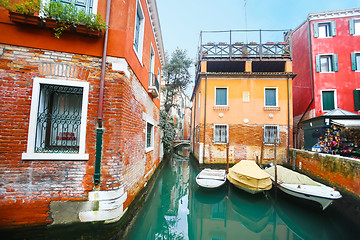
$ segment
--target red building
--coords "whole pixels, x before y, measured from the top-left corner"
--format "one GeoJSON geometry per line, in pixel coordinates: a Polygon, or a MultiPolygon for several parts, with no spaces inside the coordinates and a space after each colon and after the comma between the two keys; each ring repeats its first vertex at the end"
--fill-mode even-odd
{"type": "Polygon", "coordinates": [[[293,93],[294,127],[297,147],[302,147],[302,134],[299,130],[300,123],[304,120],[311,118],[320,116],[329,111],[338,108],[355,113],[359,113],[360,100],[359,96],[360,88],[360,8],[354,8],[345,10],[333,11],[309,14],[306,20],[297,28],[292,33],[293,57],[293,71],[297,76],[293,82],[293,93]]]}
{"type": "Polygon", "coordinates": [[[54,32],[59,26],[53,18],[40,19],[37,13],[31,17],[11,13],[6,9],[0,6],[0,112],[2,117],[0,121],[0,228],[80,222],[111,221],[119,219],[123,213],[152,175],[160,162],[159,97],[159,85],[161,69],[165,59],[160,24],[155,0],[133,0],[125,1],[117,0],[77,1],[71,0],[66,2],[75,3],[77,9],[83,9],[88,13],[98,13],[106,20],[109,30],[80,32],[81,23],[65,29],[59,38],[54,37],[54,32]]]}

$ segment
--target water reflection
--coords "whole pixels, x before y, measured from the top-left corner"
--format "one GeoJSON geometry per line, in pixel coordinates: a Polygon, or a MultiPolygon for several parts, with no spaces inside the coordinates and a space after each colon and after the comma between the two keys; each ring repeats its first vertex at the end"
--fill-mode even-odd
{"type": "Polygon", "coordinates": [[[339,212],[331,207],[324,211],[298,204],[285,196],[279,194],[275,196],[274,190],[261,194],[253,195],[235,188],[228,183],[217,189],[209,190],[198,187],[196,183],[195,178],[198,172],[188,157],[189,149],[185,149],[185,151],[179,150],[175,152],[172,159],[164,169],[149,202],[143,210],[134,230],[132,231],[130,239],[188,239],[192,240],[211,239],[223,240],[228,239],[333,239],[357,239],[359,235],[359,226],[349,222],[340,216],[339,212]]]}

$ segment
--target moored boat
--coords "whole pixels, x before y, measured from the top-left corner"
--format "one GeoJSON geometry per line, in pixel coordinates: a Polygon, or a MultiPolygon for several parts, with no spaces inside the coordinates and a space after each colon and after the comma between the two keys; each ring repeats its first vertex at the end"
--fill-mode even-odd
{"type": "Polygon", "coordinates": [[[250,160],[242,160],[230,168],[228,173],[227,178],[234,186],[238,188],[253,194],[261,192],[265,190],[269,190],[272,186],[272,182],[270,178],[270,175],[260,168],[254,161],[250,160]]]}
{"type": "Polygon", "coordinates": [[[207,188],[216,188],[222,186],[226,181],[226,171],[221,169],[213,169],[205,168],[197,175],[196,180],[197,184],[202,187],[207,188]]]}
{"type": "MultiPolygon", "coordinates": [[[[277,168],[277,177],[278,187],[284,192],[295,197],[312,201],[314,201],[320,204],[324,211],[333,201],[342,197],[340,193],[333,188],[327,186],[313,180],[307,176],[278,165],[277,168]]],[[[271,176],[272,181],[275,182],[275,165],[264,170],[271,176]]]]}

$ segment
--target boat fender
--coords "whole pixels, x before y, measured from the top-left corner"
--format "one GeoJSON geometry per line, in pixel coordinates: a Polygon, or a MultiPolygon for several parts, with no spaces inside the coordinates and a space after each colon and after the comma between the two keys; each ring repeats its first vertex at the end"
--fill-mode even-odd
{"type": "Polygon", "coordinates": [[[298,184],[298,188],[301,188],[300,184],[299,186],[298,184]]]}

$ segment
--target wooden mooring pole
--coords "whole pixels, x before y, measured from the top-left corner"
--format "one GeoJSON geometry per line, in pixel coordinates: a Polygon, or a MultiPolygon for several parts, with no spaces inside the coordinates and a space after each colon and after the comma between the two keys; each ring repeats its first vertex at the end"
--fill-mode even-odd
{"type": "Polygon", "coordinates": [[[229,143],[227,143],[226,146],[226,157],[227,167],[226,172],[229,173],[229,143]]]}

